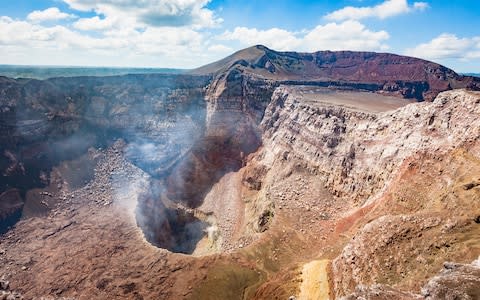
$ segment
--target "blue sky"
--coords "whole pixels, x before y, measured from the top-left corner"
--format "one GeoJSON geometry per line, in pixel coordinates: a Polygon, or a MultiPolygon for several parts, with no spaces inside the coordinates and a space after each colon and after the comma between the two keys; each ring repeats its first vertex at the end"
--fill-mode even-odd
{"type": "Polygon", "coordinates": [[[275,50],[312,52],[319,50],[351,50],[388,52],[419,57],[441,63],[459,72],[480,72],[480,5],[478,0],[453,1],[439,0],[342,0],[338,1],[272,0],[239,1],[235,0],[103,0],[17,0],[13,1],[2,1],[0,8],[0,64],[78,65],[93,66],[160,67],[192,68],[221,58],[237,50],[256,44],[263,44],[275,50]]]}

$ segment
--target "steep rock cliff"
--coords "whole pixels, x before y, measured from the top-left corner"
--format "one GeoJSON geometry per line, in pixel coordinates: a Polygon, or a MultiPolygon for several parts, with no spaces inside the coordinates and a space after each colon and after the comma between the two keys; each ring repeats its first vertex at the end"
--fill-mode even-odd
{"type": "MultiPolygon", "coordinates": [[[[286,203],[302,203],[306,209],[296,217],[300,225],[305,218],[335,219],[335,225],[329,225],[335,233],[327,243],[334,243],[335,247],[342,245],[342,237],[349,237],[332,263],[331,279],[333,292],[338,298],[354,293],[358,296],[378,295],[379,299],[386,299],[388,295],[408,299],[417,299],[423,286],[433,274],[437,273],[445,261],[470,262],[480,255],[478,223],[479,208],[478,195],[478,173],[480,169],[480,124],[478,118],[480,111],[480,93],[458,90],[441,93],[432,103],[408,103],[394,110],[379,110],[384,104],[370,94],[355,92],[356,104],[352,105],[345,96],[345,92],[337,92],[332,99],[324,89],[294,86],[282,86],[276,89],[261,124],[263,132],[263,145],[250,160],[250,172],[245,174],[245,185],[254,190],[259,190],[257,199],[250,205],[254,211],[253,216],[261,216],[264,211],[283,213],[286,203]],[[290,179],[297,174],[304,178],[312,178],[334,196],[334,200],[299,181],[292,185],[290,179]],[[380,112],[361,105],[366,97],[380,112]],[[349,209],[336,212],[335,206],[349,209]]],[[[475,296],[475,290],[465,287],[454,293],[475,296]]],[[[460,282],[463,275],[455,273],[449,281],[460,282]]],[[[445,288],[439,286],[434,293],[445,294],[445,288]]]]}
{"type": "MultiPolygon", "coordinates": [[[[161,176],[173,168],[203,135],[205,125],[206,109],[204,99],[205,87],[211,78],[206,76],[140,75],[129,75],[125,76],[97,78],[93,77],[59,78],[42,81],[36,80],[1,78],[0,85],[0,170],[3,176],[0,185],[0,192],[18,188],[24,197],[26,191],[35,187],[44,187],[48,185],[51,167],[62,161],[78,157],[85,153],[89,147],[103,147],[118,138],[124,138],[130,143],[126,155],[134,162],[155,176],[161,176]]],[[[22,207],[17,202],[15,211],[22,207]]]]}
{"type": "MultiPolygon", "coordinates": [[[[303,101],[302,89],[293,87],[281,87],[276,90],[268,107],[261,125],[264,132],[265,151],[274,151],[273,156],[302,162],[309,171],[319,175],[330,192],[337,196],[354,200],[359,205],[363,205],[383,190],[394,176],[403,161],[419,151],[439,153],[448,149],[479,138],[479,121],[477,117],[480,108],[477,103],[478,99],[475,95],[457,91],[442,94],[432,103],[421,103],[402,107],[397,110],[380,113],[367,112],[357,108],[351,108],[322,101],[322,93],[317,96],[318,101],[313,104],[303,101]]],[[[357,94],[358,98],[370,96],[367,94],[357,94]]],[[[308,87],[303,93],[310,92],[308,87]]]]}

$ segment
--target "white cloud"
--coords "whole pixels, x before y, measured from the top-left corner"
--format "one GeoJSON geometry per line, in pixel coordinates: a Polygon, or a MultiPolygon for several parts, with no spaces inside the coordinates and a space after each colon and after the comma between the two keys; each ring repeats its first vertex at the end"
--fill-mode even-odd
{"type": "Polygon", "coordinates": [[[209,62],[211,58],[204,54],[209,45],[202,34],[192,29],[184,27],[148,27],[142,31],[126,29],[115,31],[96,37],[74,31],[64,26],[45,26],[24,21],[14,20],[8,17],[0,17],[0,57],[11,63],[32,63],[31,60],[34,56],[36,63],[45,64],[70,64],[132,66],[137,65],[171,67],[189,67],[209,62]],[[86,59],[80,57],[90,57],[90,60],[86,59]]]}
{"type": "Polygon", "coordinates": [[[74,28],[81,30],[87,31],[96,30],[104,30],[113,28],[116,21],[117,20],[113,18],[105,19],[101,19],[97,16],[95,16],[91,18],[82,18],[78,20],[73,24],[74,28]]]}
{"type": "Polygon", "coordinates": [[[373,17],[384,19],[390,17],[407,13],[416,10],[424,10],[428,7],[428,3],[424,2],[415,2],[412,7],[408,4],[407,0],[387,0],[382,3],[375,6],[359,7],[348,6],[341,9],[328,14],[324,17],[328,20],[336,21],[349,20],[358,20],[366,18],[373,17]]]}
{"type": "Polygon", "coordinates": [[[324,50],[347,50],[370,51],[383,51],[389,48],[384,42],[389,38],[389,34],[385,31],[371,31],[358,21],[346,21],[340,24],[334,23],[330,23],[323,26],[318,26],[307,34],[304,38],[302,44],[302,48],[309,51],[324,50]]]}
{"type": "Polygon", "coordinates": [[[134,48],[137,53],[158,55],[158,54],[177,59],[183,56],[186,57],[194,55],[203,50],[204,37],[198,32],[190,29],[174,27],[170,28],[161,27],[159,28],[149,27],[143,32],[138,34],[136,38],[132,41],[134,44],[134,48]]]}
{"type": "Polygon", "coordinates": [[[346,21],[340,24],[334,23],[329,23],[325,25],[320,25],[311,30],[304,31],[299,33],[291,32],[286,30],[275,28],[267,30],[260,30],[253,28],[238,27],[231,31],[227,31],[220,36],[219,39],[228,40],[236,40],[246,46],[250,46],[256,44],[263,44],[275,50],[290,51],[309,51],[309,52],[321,50],[362,50],[364,51],[385,50],[389,48],[384,42],[389,38],[389,34],[385,31],[371,31],[358,21],[346,21]]]}
{"type": "Polygon", "coordinates": [[[429,8],[430,7],[428,3],[424,2],[415,2],[413,6],[414,9],[421,11],[423,11],[429,8]]]}
{"type": "Polygon", "coordinates": [[[125,41],[109,39],[110,38],[94,38],[77,33],[63,26],[59,26],[47,27],[23,21],[19,21],[6,17],[0,17],[0,45],[23,46],[31,48],[55,48],[66,49],[70,48],[89,49],[108,49],[125,46],[125,41]]]}
{"type": "Polygon", "coordinates": [[[216,44],[209,46],[207,50],[213,52],[225,54],[227,55],[232,53],[234,50],[230,47],[220,44],[216,44]]]}
{"type": "Polygon", "coordinates": [[[41,11],[37,10],[32,12],[27,16],[27,20],[38,23],[46,21],[53,21],[65,19],[73,18],[77,17],[75,15],[69,14],[62,12],[56,7],[52,7],[41,11]]]}
{"type": "MultiPolygon", "coordinates": [[[[220,25],[221,21],[207,6],[210,0],[61,0],[67,3],[71,9],[94,13],[94,17],[78,18],[54,8],[32,12],[24,21],[0,16],[0,56],[3,62],[15,64],[58,64],[127,66],[194,67],[213,61],[231,53],[240,45],[249,46],[256,44],[263,44],[275,50],[289,51],[348,50],[371,51],[383,51],[388,49],[389,34],[383,30],[371,30],[357,20],[345,20],[323,24],[303,31],[292,31],[282,28],[261,29],[244,27],[237,27],[218,35],[206,29],[220,25]],[[69,19],[68,24],[56,25],[43,21],[69,19]]],[[[462,53],[463,49],[469,49],[463,57],[480,57],[480,40],[468,39],[468,47],[461,48],[465,39],[453,37],[457,40],[443,37],[426,44],[420,45],[410,51],[421,51],[431,56],[444,56],[448,53],[462,53]],[[460,48],[454,51],[445,46],[460,48]]],[[[365,10],[358,19],[369,16],[386,17],[403,12],[426,9],[429,5],[424,2],[416,2],[410,5],[405,1],[389,0],[377,6],[357,9],[365,10]]]]}
{"type": "Polygon", "coordinates": [[[461,59],[466,60],[471,59],[480,58],[480,36],[469,38],[460,38],[453,34],[444,33],[426,43],[423,43],[413,48],[406,50],[406,54],[413,56],[431,60],[454,59],[461,59]]]}
{"type": "Polygon", "coordinates": [[[104,15],[106,19],[115,18],[122,20],[124,22],[140,24],[157,27],[173,27],[190,26],[198,28],[214,27],[223,21],[214,15],[213,11],[205,7],[210,0],[145,0],[141,1],[133,0],[107,0],[103,1],[91,0],[63,0],[73,9],[84,11],[93,11],[100,15],[104,15]]]}
{"type": "Polygon", "coordinates": [[[136,66],[183,67],[195,67],[221,58],[233,52],[232,43],[224,43],[224,41],[230,41],[247,46],[254,44],[263,44],[277,50],[307,51],[328,50],[383,50],[387,48],[385,41],[390,37],[386,31],[371,31],[358,21],[346,21],[340,24],[331,23],[299,32],[294,32],[278,28],[263,30],[253,28],[239,27],[215,37],[209,31],[199,30],[194,26],[156,26],[140,25],[133,19],[99,15],[89,18],[82,18],[69,25],[45,25],[24,20],[17,20],[7,17],[0,17],[0,57],[7,62],[17,64],[27,64],[31,63],[48,64],[136,66]]]}
{"type": "Polygon", "coordinates": [[[243,44],[249,46],[257,44],[262,44],[277,50],[290,50],[297,47],[301,41],[296,37],[294,33],[282,29],[274,28],[266,30],[259,30],[255,28],[240,27],[236,27],[233,31],[227,31],[220,36],[219,38],[223,40],[235,40],[239,41],[243,44]]]}
{"type": "Polygon", "coordinates": [[[70,9],[85,12],[93,12],[94,16],[87,18],[77,18],[65,24],[55,26],[51,23],[42,23],[46,21],[73,18],[73,16],[54,8],[33,12],[24,20],[13,19],[5,16],[0,18],[0,53],[1,61],[13,64],[42,64],[95,65],[171,67],[191,67],[198,66],[219,58],[233,49],[210,40],[212,34],[203,29],[218,26],[222,20],[214,15],[213,11],[207,8],[208,0],[106,0],[102,1],[92,0],[61,0],[69,5],[70,9]]]}

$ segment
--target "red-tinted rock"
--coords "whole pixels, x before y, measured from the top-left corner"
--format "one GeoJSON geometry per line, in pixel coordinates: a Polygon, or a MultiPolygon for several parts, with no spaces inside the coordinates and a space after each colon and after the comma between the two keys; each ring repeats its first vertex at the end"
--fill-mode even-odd
{"type": "Polygon", "coordinates": [[[480,89],[480,80],[472,77],[459,75],[452,70],[433,62],[415,58],[386,53],[343,51],[321,51],[312,53],[278,52],[262,46],[255,46],[240,51],[222,60],[191,71],[196,74],[221,74],[236,69],[240,69],[245,73],[279,81],[286,81],[290,84],[316,84],[321,85],[357,88],[401,95],[406,98],[414,98],[418,100],[433,100],[438,93],[442,91],[458,88],[480,89]]]}

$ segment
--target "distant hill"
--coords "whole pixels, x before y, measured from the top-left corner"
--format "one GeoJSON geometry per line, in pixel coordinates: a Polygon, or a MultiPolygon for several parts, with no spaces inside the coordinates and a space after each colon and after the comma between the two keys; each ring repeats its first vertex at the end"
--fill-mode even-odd
{"type": "Polygon", "coordinates": [[[480,77],[480,73],[462,73],[462,75],[468,76],[479,77],[480,77]]]}
{"type": "Polygon", "coordinates": [[[221,60],[190,71],[191,74],[211,74],[218,77],[225,76],[232,72],[246,74],[291,84],[293,82],[311,84],[341,85],[345,83],[351,85],[356,83],[358,87],[389,92],[400,91],[404,97],[431,100],[440,92],[451,89],[462,88],[469,88],[476,89],[480,88],[480,79],[471,77],[459,75],[452,70],[436,63],[417,58],[385,53],[346,51],[320,51],[312,53],[290,52],[282,52],[273,50],[261,45],[251,47],[241,50],[221,60]]]}
{"type": "Polygon", "coordinates": [[[67,77],[90,76],[110,76],[132,74],[180,74],[185,72],[185,70],[164,68],[122,68],[100,67],[73,67],[51,66],[32,66],[10,65],[0,65],[0,76],[4,76],[12,78],[22,78],[45,79],[57,77],[67,77]]]}

